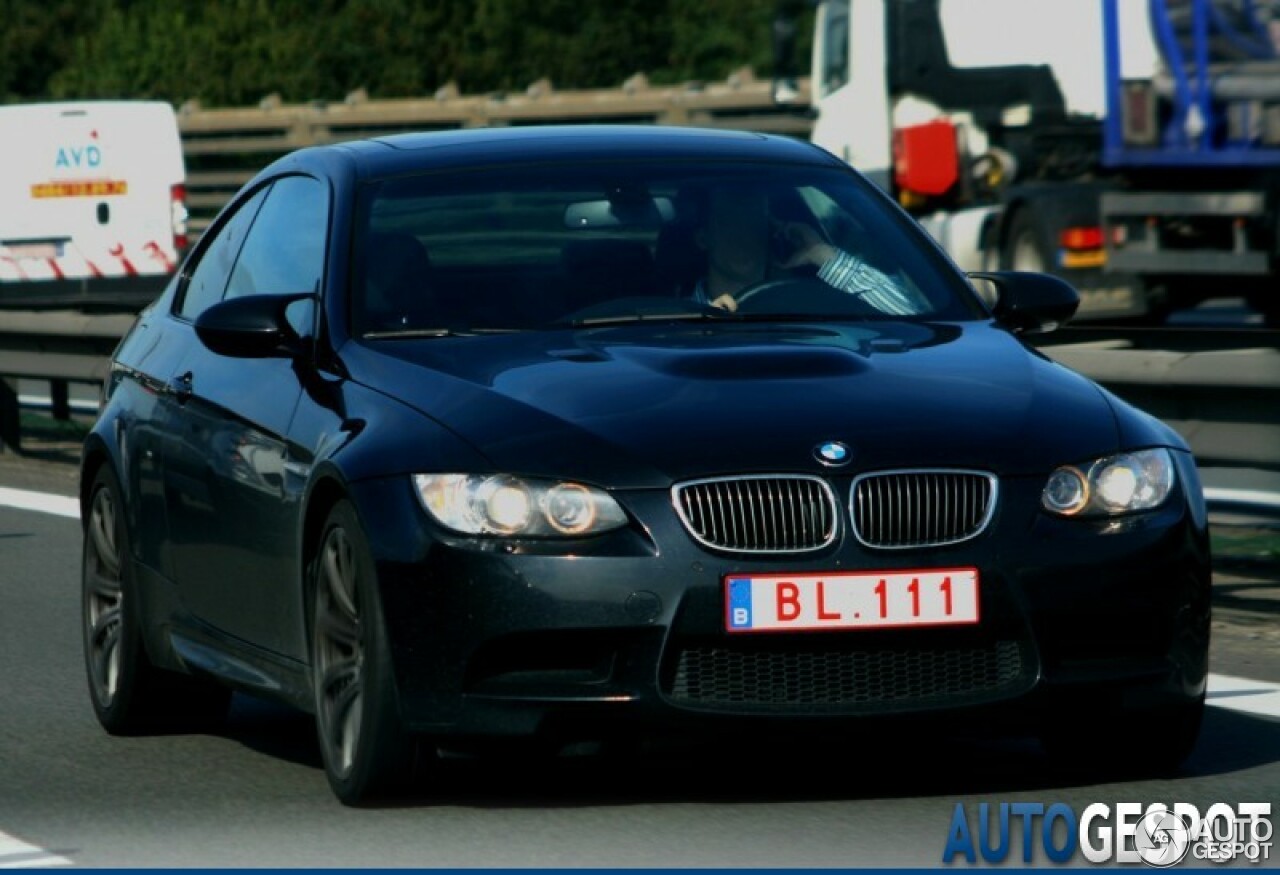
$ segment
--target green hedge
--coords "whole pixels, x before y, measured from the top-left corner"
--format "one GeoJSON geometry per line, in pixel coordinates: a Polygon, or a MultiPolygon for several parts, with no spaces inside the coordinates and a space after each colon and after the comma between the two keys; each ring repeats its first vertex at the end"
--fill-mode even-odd
{"type": "MultiPolygon", "coordinates": [[[[163,98],[177,103],[194,97],[208,106],[253,104],[266,94],[277,93],[285,100],[340,99],[354,89],[365,88],[372,97],[421,96],[453,80],[464,93],[517,90],[546,75],[559,88],[613,87],[640,70],[656,83],[696,79],[717,80],[746,64],[765,77],[771,73],[771,26],[778,0],[351,0],[3,0],[7,20],[0,32],[0,96],[7,100],[98,98],[163,98]]],[[[808,15],[802,12],[797,60],[805,67],[808,15]]]]}

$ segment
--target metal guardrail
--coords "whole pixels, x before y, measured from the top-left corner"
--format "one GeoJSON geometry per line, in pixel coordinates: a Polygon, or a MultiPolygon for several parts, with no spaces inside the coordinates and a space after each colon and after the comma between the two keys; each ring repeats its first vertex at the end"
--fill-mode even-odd
{"type": "Polygon", "coordinates": [[[77,311],[33,312],[5,311],[0,317],[0,379],[0,418],[0,448],[21,449],[20,406],[16,391],[5,379],[37,379],[50,381],[51,408],[55,419],[69,418],[68,384],[74,382],[102,384],[107,377],[110,355],[135,318],[126,314],[89,314],[77,311]]]}
{"type": "Polygon", "coordinates": [[[1249,467],[1280,471],[1280,331],[1174,330],[1160,343],[1161,329],[1113,331],[1108,339],[1102,329],[1065,329],[1041,343],[1041,352],[1100,383],[1120,397],[1165,421],[1185,438],[1202,466],[1249,467]],[[1216,341],[1216,346],[1206,349],[1204,345],[1216,341]]]}
{"type": "MultiPolygon", "coordinates": [[[[1165,420],[1184,436],[1201,465],[1246,467],[1280,471],[1280,332],[1259,330],[1189,330],[1066,328],[1038,340],[1042,353],[1096,380],[1126,400],[1165,420]],[[1204,337],[1215,337],[1215,348],[1203,349],[1204,337]]],[[[65,392],[67,382],[103,383],[107,375],[108,357],[133,320],[127,315],[92,315],[76,312],[32,313],[5,312],[0,318],[0,377],[51,380],[54,415],[63,418],[70,414],[65,392]]],[[[0,380],[0,443],[20,450],[19,406],[16,392],[0,380]]]]}
{"type": "Polygon", "coordinates": [[[268,97],[257,108],[203,109],[191,104],[180,107],[178,119],[188,170],[188,203],[192,233],[200,233],[234,192],[274,158],[296,148],[408,131],[561,123],[634,123],[733,128],[808,137],[810,130],[808,80],[801,80],[795,102],[784,107],[774,103],[770,81],[756,80],[748,68],[719,83],[690,83],[668,87],[653,87],[639,74],[617,89],[555,91],[545,79],[516,94],[461,95],[448,86],[429,99],[395,99],[371,101],[358,91],[341,103],[316,102],[288,105],[268,97]]]}

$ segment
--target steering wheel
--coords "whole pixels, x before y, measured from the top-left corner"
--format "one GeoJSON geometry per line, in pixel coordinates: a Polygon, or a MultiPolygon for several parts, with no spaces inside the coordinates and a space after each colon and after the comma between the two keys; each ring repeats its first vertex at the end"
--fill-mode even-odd
{"type": "Polygon", "coordinates": [[[738,307],[736,312],[752,314],[767,314],[771,312],[800,313],[810,312],[816,315],[847,314],[852,309],[860,313],[871,312],[858,295],[841,291],[814,277],[781,277],[762,281],[748,287],[735,297],[738,307]]]}

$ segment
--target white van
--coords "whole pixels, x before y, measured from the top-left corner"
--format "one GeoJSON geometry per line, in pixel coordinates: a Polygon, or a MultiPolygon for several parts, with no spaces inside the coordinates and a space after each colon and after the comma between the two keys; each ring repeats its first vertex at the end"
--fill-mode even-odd
{"type": "Polygon", "coordinates": [[[175,112],[168,103],[131,101],[58,103],[0,106],[0,307],[73,307],[138,309],[158,295],[177,267],[186,246],[185,172],[175,112]]]}

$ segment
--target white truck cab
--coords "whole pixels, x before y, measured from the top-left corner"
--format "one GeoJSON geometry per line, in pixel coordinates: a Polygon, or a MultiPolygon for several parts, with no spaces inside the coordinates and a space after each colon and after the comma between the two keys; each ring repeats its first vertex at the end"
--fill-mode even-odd
{"type": "MultiPolygon", "coordinates": [[[[1106,106],[1102,3],[1095,0],[825,0],[817,8],[811,72],[812,101],[817,114],[811,140],[854,166],[895,197],[935,237],[963,270],[1013,269],[1063,271],[1081,290],[1083,315],[1139,315],[1145,307],[1140,288],[1123,278],[1102,277],[1094,253],[1063,252],[1058,237],[1096,225],[1097,192],[1087,185],[1064,195],[1061,181],[1090,175],[1068,164],[1077,155],[1097,150],[1106,106]],[[1051,204],[1036,186],[1045,181],[1056,185],[1051,204]]],[[[1130,41],[1123,56],[1128,77],[1150,78],[1158,59],[1146,19],[1147,0],[1119,0],[1130,41]]],[[[1092,232],[1078,231],[1073,237],[1093,241],[1092,232]]]]}
{"type": "Polygon", "coordinates": [[[177,124],[172,106],[161,102],[124,101],[33,104],[0,107],[0,266],[0,307],[138,309],[156,296],[175,271],[186,245],[185,169],[177,124]]]}

